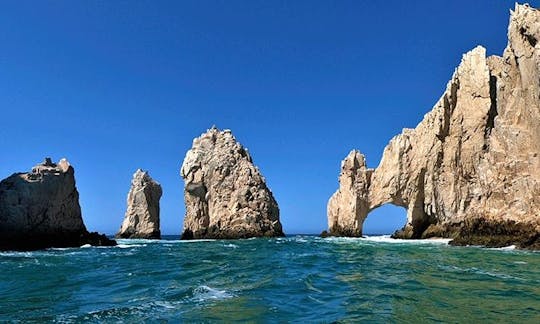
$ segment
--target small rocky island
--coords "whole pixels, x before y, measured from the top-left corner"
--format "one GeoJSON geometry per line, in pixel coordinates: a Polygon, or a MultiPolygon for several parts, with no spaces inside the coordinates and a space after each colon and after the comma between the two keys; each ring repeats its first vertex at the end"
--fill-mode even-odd
{"type": "Polygon", "coordinates": [[[329,235],[362,236],[362,225],[370,211],[386,203],[404,207],[407,211],[407,224],[393,235],[398,238],[418,238],[441,237],[453,238],[452,244],[498,246],[515,245],[521,248],[540,249],[540,11],[525,5],[517,5],[511,14],[508,32],[509,41],[502,57],[496,56],[486,57],[486,50],[480,46],[465,54],[441,98],[415,129],[404,129],[402,133],[393,138],[385,149],[379,166],[373,170],[367,167],[364,156],[359,151],[352,151],[342,163],[339,189],[328,201],[329,235]]]}
{"type": "Polygon", "coordinates": [[[194,140],[192,148],[186,154],[181,170],[181,175],[185,182],[184,195],[186,210],[182,239],[198,239],[202,238],[221,239],[233,239],[238,238],[283,236],[282,226],[280,222],[278,205],[259,170],[254,164],[249,153],[235,138],[229,129],[221,131],[214,127],[194,140]]]}
{"type": "Polygon", "coordinates": [[[127,208],[124,220],[119,231],[116,235],[117,238],[132,238],[161,239],[160,228],[160,207],[159,202],[162,195],[162,189],[160,184],[151,178],[147,171],[139,169],[134,174],[131,182],[131,186],[127,198],[127,208]]]}
{"type": "Polygon", "coordinates": [[[16,173],[0,182],[0,250],[33,250],[54,247],[77,247],[87,244],[101,246],[113,246],[117,243],[100,234],[88,232],[83,222],[79,200],[79,194],[75,185],[74,169],[67,160],[63,159],[56,164],[52,162],[50,158],[46,158],[44,162],[33,167],[30,173],[16,173]]]}

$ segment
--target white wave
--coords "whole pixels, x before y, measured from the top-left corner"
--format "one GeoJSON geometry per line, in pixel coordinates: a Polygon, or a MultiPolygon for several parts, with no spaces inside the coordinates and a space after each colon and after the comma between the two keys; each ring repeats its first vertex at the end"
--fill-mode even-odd
{"type": "Polygon", "coordinates": [[[514,245],[510,245],[508,246],[497,248],[489,248],[492,250],[509,251],[515,250],[516,248],[516,246],[514,245]]]}
{"type": "Polygon", "coordinates": [[[229,298],[233,297],[233,295],[224,290],[219,290],[205,285],[201,285],[194,289],[193,294],[194,292],[194,294],[193,298],[198,301],[203,302],[201,301],[214,300],[220,300],[229,298]]]}
{"type": "Polygon", "coordinates": [[[148,245],[145,244],[117,244],[117,246],[115,247],[122,248],[129,248],[140,247],[144,247],[148,245]]]}
{"type": "Polygon", "coordinates": [[[46,250],[57,251],[64,251],[74,249],[69,247],[67,248],[49,248],[46,250]]]}
{"type": "Polygon", "coordinates": [[[93,246],[89,244],[85,244],[79,247],[82,248],[90,248],[93,246]]]}
{"type": "Polygon", "coordinates": [[[163,240],[149,239],[116,239],[117,243],[119,243],[125,245],[143,244],[148,243],[158,243],[162,241],[163,240]]]}
{"type": "Polygon", "coordinates": [[[359,238],[360,240],[376,242],[393,243],[398,243],[419,244],[448,244],[452,239],[444,238],[440,238],[418,239],[397,239],[393,238],[389,235],[382,235],[378,236],[366,236],[359,238]]]}
{"type": "Polygon", "coordinates": [[[319,238],[324,242],[346,243],[357,242],[367,242],[380,243],[403,244],[409,244],[413,245],[420,244],[441,244],[446,245],[453,239],[443,238],[415,239],[396,239],[391,237],[391,235],[380,235],[370,236],[366,235],[362,237],[337,237],[319,238]]]}
{"type": "Polygon", "coordinates": [[[8,252],[0,252],[0,256],[4,256],[9,257],[13,256],[16,257],[33,258],[38,255],[36,254],[39,252],[25,252],[12,251],[8,252]]]}
{"type": "Polygon", "coordinates": [[[231,244],[226,244],[222,246],[232,248],[234,249],[237,249],[239,246],[235,244],[229,243],[231,244]]]}
{"type": "MultiPolygon", "coordinates": [[[[191,240],[180,240],[177,242],[182,243],[191,243],[208,242],[213,242],[217,240],[211,239],[193,239],[191,240]]],[[[165,241],[168,242],[175,242],[173,241],[165,241]]]]}
{"type": "Polygon", "coordinates": [[[159,307],[165,308],[168,309],[173,309],[177,308],[170,302],[166,301],[157,301],[153,302],[153,304],[159,307]]]}

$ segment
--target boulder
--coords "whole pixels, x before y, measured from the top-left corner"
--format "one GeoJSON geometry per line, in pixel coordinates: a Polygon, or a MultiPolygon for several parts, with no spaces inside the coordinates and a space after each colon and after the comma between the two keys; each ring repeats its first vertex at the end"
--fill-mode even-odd
{"type": "Polygon", "coordinates": [[[160,209],[159,202],[162,195],[162,189],[160,184],[151,178],[147,171],[139,169],[134,174],[131,182],[131,186],[127,198],[127,208],[124,220],[119,231],[116,235],[117,238],[133,238],[156,239],[160,239],[160,209]]]}
{"type": "Polygon", "coordinates": [[[540,241],[540,48],[540,11],[525,5],[517,5],[511,14],[508,32],[509,41],[502,57],[494,56],[486,57],[486,50],[480,46],[463,55],[461,63],[454,73],[442,96],[432,109],[414,129],[404,129],[402,133],[393,138],[385,149],[379,166],[374,169],[367,168],[361,153],[350,154],[343,162],[339,189],[328,202],[329,232],[336,235],[362,235],[362,224],[370,211],[386,203],[404,207],[407,211],[407,224],[393,236],[403,238],[423,238],[435,236],[455,238],[454,244],[474,244],[479,242],[490,246],[512,243],[524,248],[538,246],[540,241]]]}
{"type": "Polygon", "coordinates": [[[79,194],[75,185],[74,169],[67,160],[63,159],[57,164],[52,162],[50,158],[46,158],[44,162],[33,167],[31,172],[25,173],[16,173],[0,182],[0,250],[32,250],[53,247],[74,247],[86,244],[111,246],[116,244],[113,240],[109,240],[106,236],[95,233],[89,233],[84,225],[79,204],[79,194]]]}
{"type": "Polygon", "coordinates": [[[278,205],[259,170],[254,164],[249,153],[235,138],[229,129],[221,131],[214,127],[194,140],[192,148],[186,154],[181,170],[181,175],[185,182],[184,197],[186,209],[182,239],[195,239],[204,238],[227,239],[257,237],[267,237],[284,236],[280,222],[278,205]]]}

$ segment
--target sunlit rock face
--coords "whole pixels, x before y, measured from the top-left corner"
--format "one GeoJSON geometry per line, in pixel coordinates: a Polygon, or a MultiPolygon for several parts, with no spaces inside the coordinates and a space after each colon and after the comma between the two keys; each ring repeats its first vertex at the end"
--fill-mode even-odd
{"type": "Polygon", "coordinates": [[[392,139],[385,149],[379,166],[374,171],[365,166],[363,155],[357,152],[349,154],[342,164],[339,189],[330,200],[328,206],[329,232],[338,235],[361,235],[363,222],[370,211],[386,203],[402,206],[407,209],[407,224],[394,236],[403,238],[454,237],[455,244],[483,244],[496,246],[510,243],[532,248],[540,246],[540,44],[540,11],[525,5],[517,5],[511,14],[508,35],[509,41],[502,57],[494,56],[486,57],[486,50],[480,46],[465,54],[440,99],[415,129],[407,129],[392,139]]]}
{"type": "Polygon", "coordinates": [[[116,236],[118,238],[132,238],[161,239],[160,228],[160,199],[162,195],[162,189],[160,184],[151,178],[148,172],[138,169],[134,174],[131,182],[131,186],[127,198],[127,208],[122,226],[116,236]]]}
{"type": "Polygon", "coordinates": [[[349,154],[342,162],[341,167],[341,173],[339,178],[340,186],[338,190],[329,200],[327,209],[328,217],[328,222],[331,235],[345,236],[349,236],[353,237],[362,235],[362,230],[363,222],[369,212],[368,197],[368,192],[371,181],[373,170],[366,167],[365,157],[360,152],[353,150],[349,154]]]}
{"type": "Polygon", "coordinates": [[[108,239],[103,235],[88,232],[83,222],[79,200],[79,194],[75,185],[74,169],[65,158],[55,164],[47,157],[44,162],[33,167],[31,172],[25,173],[16,173],[0,182],[0,249],[29,250],[51,247],[74,247],[86,244],[97,245],[115,245],[114,241],[108,239]]]}
{"type": "Polygon", "coordinates": [[[181,169],[181,175],[185,182],[184,195],[186,210],[182,239],[207,238],[235,238],[284,236],[280,222],[278,205],[259,170],[254,164],[249,153],[235,138],[230,130],[221,131],[214,127],[193,141],[193,146],[187,153],[181,169]]]}

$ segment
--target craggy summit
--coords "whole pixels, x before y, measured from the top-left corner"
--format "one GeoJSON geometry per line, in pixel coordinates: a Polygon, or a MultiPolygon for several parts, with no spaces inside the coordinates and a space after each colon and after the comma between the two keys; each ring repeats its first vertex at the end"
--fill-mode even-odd
{"type": "Polygon", "coordinates": [[[82,218],[78,192],[75,183],[74,169],[65,158],[54,164],[50,158],[46,158],[44,162],[33,167],[30,173],[16,173],[0,182],[0,250],[32,250],[53,247],[75,247],[87,244],[111,246],[116,245],[115,241],[109,239],[104,235],[88,232],[82,218]]]}
{"type": "Polygon", "coordinates": [[[182,239],[203,238],[241,238],[267,236],[283,236],[282,226],[280,222],[278,205],[259,170],[254,164],[249,153],[235,138],[229,129],[221,131],[214,127],[194,140],[192,148],[187,152],[181,170],[181,175],[185,182],[184,195],[186,210],[182,239]]]}
{"type": "Polygon", "coordinates": [[[394,237],[407,238],[452,237],[454,244],[477,244],[495,246],[515,244],[521,247],[540,248],[540,44],[540,11],[525,5],[517,5],[511,13],[508,34],[509,41],[502,57],[496,56],[486,57],[486,50],[479,46],[464,55],[441,98],[415,129],[404,129],[402,133],[393,138],[385,149],[379,166],[375,169],[367,168],[364,156],[357,151],[352,151],[342,163],[339,189],[330,199],[328,205],[328,220],[330,235],[358,236],[362,234],[362,224],[370,211],[388,202],[407,209],[407,222],[403,229],[395,233],[394,237]]]}

